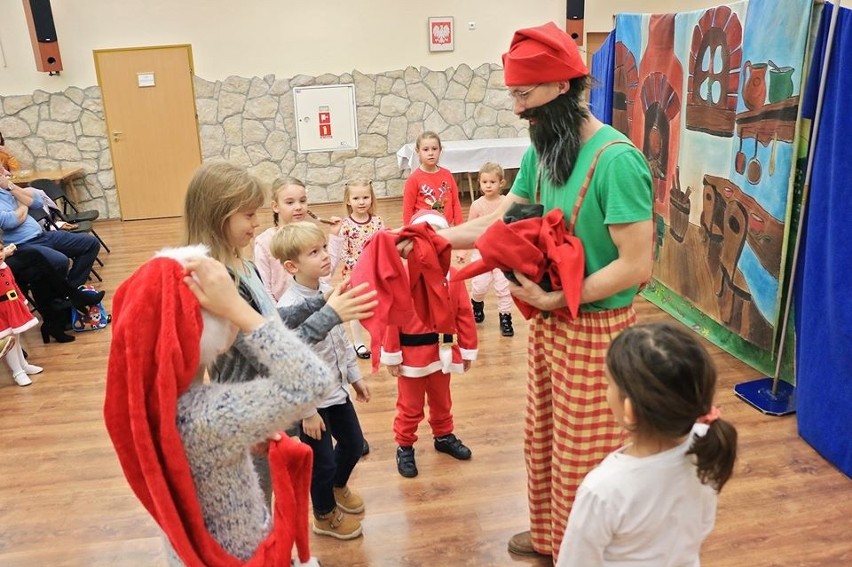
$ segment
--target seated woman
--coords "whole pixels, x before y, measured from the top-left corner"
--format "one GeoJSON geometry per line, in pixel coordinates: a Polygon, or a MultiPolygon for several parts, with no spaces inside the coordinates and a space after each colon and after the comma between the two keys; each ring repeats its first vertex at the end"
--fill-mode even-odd
{"type": "Polygon", "coordinates": [[[20,166],[18,160],[5,147],[5,140],[3,137],[2,132],[0,132],[0,168],[4,168],[13,173],[19,170],[20,166]]]}
{"type": "MultiPolygon", "coordinates": [[[[65,325],[70,322],[70,309],[75,308],[84,312],[87,307],[101,302],[106,292],[86,293],[70,285],[64,277],[55,271],[47,259],[37,249],[17,249],[5,260],[22,290],[30,292],[38,310],[42,316],[41,334],[44,344],[49,343],[51,337],[59,343],[75,341],[75,336],[65,334],[65,325]]],[[[2,238],[2,231],[0,231],[0,241],[2,238]]]]}

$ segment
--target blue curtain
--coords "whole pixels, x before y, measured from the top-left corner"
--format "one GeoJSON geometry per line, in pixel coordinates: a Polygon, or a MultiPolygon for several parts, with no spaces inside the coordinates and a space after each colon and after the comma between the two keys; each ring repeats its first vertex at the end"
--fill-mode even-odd
{"type": "Polygon", "coordinates": [[[600,48],[592,57],[591,72],[594,82],[590,93],[589,106],[593,115],[606,124],[612,124],[613,81],[615,53],[615,33],[611,32],[600,48]]]}
{"type": "MultiPolygon", "coordinates": [[[[852,89],[852,14],[852,10],[841,8],[836,25],[821,116],[818,127],[809,198],[795,288],[797,341],[796,364],[797,369],[796,390],[799,434],[824,457],[848,476],[852,476],[852,200],[849,195],[852,184],[852,113],[848,109],[852,89]]],[[[837,8],[827,3],[823,12],[802,112],[813,118],[832,10],[837,8]]]]}

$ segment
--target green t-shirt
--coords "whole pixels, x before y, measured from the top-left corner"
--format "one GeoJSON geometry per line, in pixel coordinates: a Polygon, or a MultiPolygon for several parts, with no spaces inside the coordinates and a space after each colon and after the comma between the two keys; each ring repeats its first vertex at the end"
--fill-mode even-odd
{"type": "MultiPolygon", "coordinates": [[[[604,150],[600,157],[577,219],[575,231],[583,244],[585,256],[585,276],[595,272],[617,259],[618,253],[606,225],[646,221],[652,219],[652,188],[650,172],[646,160],[639,150],[629,144],[615,144],[604,150]]],[[[554,187],[546,174],[542,175],[540,198],[546,213],[556,208],[561,208],[568,222],[580,189],[597,151],[605,144],[613,140],[628,140],[623,134],[610,126],[603,126],[580,150],[576,164],[566,184],[554,187]]],[[[539,157],[531,145],[524,157],[510,193],[536,203],[536,186],[539,157]]],[[[596,311],[619,308],[630,305],[638,289],[634,286],[604,299],[580,306],[582,311],[596,311]]]]}

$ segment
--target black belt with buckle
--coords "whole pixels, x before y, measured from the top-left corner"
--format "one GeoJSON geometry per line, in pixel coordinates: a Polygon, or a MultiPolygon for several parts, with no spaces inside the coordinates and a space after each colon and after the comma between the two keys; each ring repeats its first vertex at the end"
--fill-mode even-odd
{"type": "Polygon", "coordinates": [[[19,297],[19,295],[15,289],[11,289],[0,296],[0,303],[8,300],[17,300],[19,297]]]}
{"type": "MultiPolygon", "coordinates": [[[[438,344],[439,340],[439,333],[408,334],[400,333],[400,342],[401,346],[424,346],[438,344]]],[[[443,343],[453,343],[453,334],[443,334],[443,343]]]]}

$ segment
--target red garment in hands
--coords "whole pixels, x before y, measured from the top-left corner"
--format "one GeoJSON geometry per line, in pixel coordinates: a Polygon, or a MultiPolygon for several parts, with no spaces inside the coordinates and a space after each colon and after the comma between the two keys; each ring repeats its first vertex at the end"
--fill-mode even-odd
{"type": "MultiPolygon", "coordinates": [[[[567,232],[562,211],[554,208],[546,216],[519,220],[508,224],[500,220],[492,224],[477,240],[475,245],[482,256],[480,260],[462,268],[453,279],[466,279],[496,268],[509,272],[517,271],[535,282],[540,282],[547,273],[553,290],[562,290],[566,298],[567,306],[552,313],[568,322],[579,314],[580,295],[585,272],[584,255],[581,240],[567,232]]],[[[512,298],[526,320],[538,313],[538,309],[518,299],[512,298]]]]}
{"type": "Polygon", "coordinates": [[[414,315],[411,307],[409,278],[396,247],[397,235],[387,230],[382,230],[375,234],[366,244],[350,275],[350,280],[352,287],[367,282],[370,289],[376,291],[378,304],[372,317],[360,321],[361,325],[370,333],[372,372],[378,372],[380,360],[380,349],[385,330],[388,325],[401,325],[414,315]]]}
{"type": "Polygon", "coordinates": [[[408,257],[408,268],[411,296],[416,313],[422,322],[439,333],[454,334],[456,330],[454,317],[446,308],[450,299],[447,277],[450,268],[452,248],[449,242],[438,234],[427,222],[403,227],[399,234],[399,240],[411,239],[414,247],[408,257]]]}

